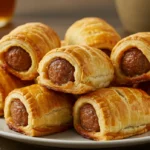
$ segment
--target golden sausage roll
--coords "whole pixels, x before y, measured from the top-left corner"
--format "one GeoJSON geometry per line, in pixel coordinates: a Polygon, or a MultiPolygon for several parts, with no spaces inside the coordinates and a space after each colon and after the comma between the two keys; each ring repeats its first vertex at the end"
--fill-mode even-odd
{"type": "Polygon", "coordinates": [[[114,46],[121,38],[114,28],[105,21],[99,18],[95,17],[88,17],[79,20],[72,24],[68,29],[65,35],[65,42],[69,45],[87,45],[103,50],[106,54],[110,55],[111,51],[114,46]]]}
{"type": "Polygon", "coordinates": [[[47,89],[37,84],[36,84],[22,88],[14,90],[7,96],[5,106],[4,113],[5,111],[5,118],[6,122],[10,129],[14,130],[18,132],[23,133],[30,136],[41,136],[63,131],[69,128],[72,124],[72,105],[73,105],[71,97],[62,93],[58,93],[54,91],[50,90],[47,89]]]}
{"type": "Polygon", "coordinates": [[[18,88],[24,86],[24,82],[23,84],[20,80],[8,73],[0,67],[0,80],[1,78],[0,85],[0,116],[3,116],[4,112],[4,108],[5,98],[8,94],[10,92],[16,88],[18,88]]]}
{"type": "Polygon", "coordinates": [[[38,83],[55,90],[58,91],[75,94],[82,94],[91,91],[93,91],[98,88],[108,86],[113,79],[114,75],[114,69],[112,64],[109,58],[106,54],[101,51],[100,51],[95,48],[87,46],[71,45],[63,47],[55,49],[54,49],[46,54],[41,61],[39,65],[38,72],[39,72],[38,83]]]}
{"type": "Polygon", "coordinates": [[[137,84],[137,83],[145,81],[150,80],[150,32],[140,32],[142,33],[137,33],[126,37],[117,43],[115,47],[113,49],[111,55],[111,59],[113,63],[115,68],[116,78],[116,83],[121,84],[137,84]]]}
{"type": "Polygon", "coordinates": [[[74,122],[74,126],[77,132],[83,136],[83,137],[95,140],[109,140],[120,139],[128,137],[139,134],[141,134],[150,130],[150,98],[144,91],[137,89],[133,88],[119,87],[113,87],[111,88],[103,88],[80,97],[76,102],[74,106],[73,113],[74,122]]]}
{"type": "Polygon", "coordinates": [[[49,51],[54,48],[60,47],[60,40],[57,34],[51,28],[44,24],[34,22],[36,23],[27,23],[23,25],[18,26],[7,35],[3,37],[0,41],[0,65],[8,71],[23,80],[32,80],[36,78],[38,74],[37,71],[38,66],[39,62],[45,54],[49,51]]]}

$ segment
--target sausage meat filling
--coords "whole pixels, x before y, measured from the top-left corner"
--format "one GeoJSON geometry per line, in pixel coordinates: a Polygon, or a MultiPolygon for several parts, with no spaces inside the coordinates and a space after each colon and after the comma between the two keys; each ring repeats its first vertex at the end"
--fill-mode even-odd
{"type": "Polygon", "coordinates": [[[50,80],[54,83],[59,85],[67,83],[69,81],[74,81],[74,67],[66,60],[62,58],[55,58],[50,64],[48,68],[48,75],[50,80]]]}
{"type": "Polygon", "coordinates": [[[121,68],[124,74],[131,77],[145,73],[150,70],[150,63],[144,54],[137,48],[132,48],[128,50],[124,53],[124,54],[121,60],[121,68]]]}
{"type": "Polygon", "coordinates": [[[80,109],[79,116],[80,114],[79,119],[80,117],[80,123],[82,127],[83,128],[88,131],[93,132],[99,132],[100,130],[99,124],[98,122],[98,118],[96,114],[95,110],[91,104],[87,104],[83,105],[80,109]]]}
{"type": "Polygon", "coordinates": [[[20,47],[16,46],[12,47],[5,53],[5,60],[8,65],[12,68],[17,71],[25,71],[29,69],[31,65],[31,59],[29,55],[25,50],[20,47]]]}
{"type": "Polygon", "coordinates": [[[28,114],[25,107],[22,102],[18,99],[14,99],[11,104],[10,109],[12,119],[16,126],[27,126],[28,124],[28,114]]]}

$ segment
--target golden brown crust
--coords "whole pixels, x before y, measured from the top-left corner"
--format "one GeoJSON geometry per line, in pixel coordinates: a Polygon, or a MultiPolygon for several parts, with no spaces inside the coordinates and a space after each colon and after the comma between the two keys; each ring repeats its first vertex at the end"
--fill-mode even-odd
{"type": "Polygon", "coordinates": [[[146,57],[149,62],[150,62],[150,33],[148,32],[140,32],[126,37],[117,43],[115,47],[113,49],[111,55],[111,59],[115,68],[116,78],[116,83],[119,84],[137,84],[137,83],[145,81],[150,80],[150,71],[147,72],[140,75],[137,75],[132,77],[125,75],[121,69],[120,63],[121,65],[121,59],[123,56],[125,51],[126,51],[134,47],[134,48],[138,48],[146,57]]]}
{"type": "Polygon", "coordinates": [[[93,48],[88,46],[71,45],[63,47],[56,49],[54,49],[46,54],[41,61],[39,65],[38,71],[39,75],[38,79],[38,83],[43,85],[54,90],[59,91],[76,94],[82,94],[91,91],[93,91],[98,88],[108,86],[113,79],[114,75],[114,69],[112,64],[108,56],[101,51],[100,51],[95,48],[93,48]],[[51,61],[57,57],[59,57],[67,60],[74,68],[75,69],[74,74],[74,80],[76,81],[70,81],[61,85],[56,84],[51,81],[48,76],[48,67],[51,61]]]}
{"type": "Polygon", "coordinates": [[[43,127],[36,128],[33,128],[32,131],[32,135],[30,135],[30,133],[25,132],[22,128],[18,128],[18,126],[15,126],[12,122],[8,122],[8,124],[9,128],[17,132],[27,135],[32,136],[37,136],[35,137],[48,135],[52,134],[62,132],[68,129],[73,125],[70,124],[68,124],[56,126],[41,128],[43,127]]]}
{"type": "Polygon", "coordinates": [[[16,88],[18,88],[24,86],[24,83],[22,82],[18,79],[8,73],[0,67],[0,80],[1,78],[0,85],[0,116],[3,116],[4,112],[3,113],[4,106],[5,98],[8,94],[10,92],[16,88]]]}
{"type": "Polygon", "coordinates": [[[65,42],[69,45],[87,45],[101,49],[107,49],[111,51],[115,44],[121,39],[119,35],[111,25],[110,25],[105,21],[99,18],[95,17],[88,17],[79,20],[72,24],[68,29],[65,35],[65,42]]]}
{"type": "Polygon", "coordinates": [[[72,125],[72,100],[69,96],[62,93],[55,92],[51,90],[49,90],[37,84],[36,84],[29,86],[19,89],[14,90],[7,96],[5,106],[5,118],[6,122],[10,128],[14,130],[25,134],[31,136],[41,136],[58,132],[66,130],[68,127],[72,125]],[[10,107],[12,101],[16,98],[20,100],[24,105],[28,114],[28,125],[26,126],[16,126],[11,116],[10,107]]]}
{"type": "Polygon", "coordinates": [[[66,40],[61,40],[61,47],[64,46],[66,46],[67,45],[65,41],[66,40]]]}
{"type": "Polygon", "coordinates": [[[51,28],[44,24],[40,23],[29,23],[19,26],[12,31],[7,35],[3,37],[0,41],[0,65],[16,76],[22,79],[23,80],[31,80],[36,78],[38,74],[37,73],[38,64],[39,62],[46,53],[52,49],[58,47],[60,47],[60,40],[57,34],[51,28]],[[17,71],[10,67],[6,62],[4,58],[4,53],[7,52],[10,47],[14,47],[12,46],[16,46],[20,47],[26,51],[30,56],[32,61],[31,66],[27,71],[17,71]]]}
{"type": "Polygon", "coordinates": [[[113,87],[111,88],[103,88],[91,93],[85,95],[80,97],[76,102],[74,106],[73,114],[74,120],[74,126],[78,133],[87,138],[89,138],[95,140],[109,140],[120,139],[139,134],[146,132],[150,129],[149,127],[150,123],[150,98],[144,91],[132,88],[118,87],[113,87]],[[100,128],[100,132],[89,132],[82,128],[80,124],[79,111],[82,106],[87,103],[90,104],[94,107],[97,115],[100,128]]]}

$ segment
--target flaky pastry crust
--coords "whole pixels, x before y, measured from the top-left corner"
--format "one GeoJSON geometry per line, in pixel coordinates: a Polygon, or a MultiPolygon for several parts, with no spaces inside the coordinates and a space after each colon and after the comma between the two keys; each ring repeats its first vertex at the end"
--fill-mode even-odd
{"type": "Polygon", "coordinates": [[[6,122],[10,129],[12,129],[18,132],[23,133],[30,136],[41,136],[63,131],[69,128],[72,124],[72,105],[73,105],[71,97],[62,93],[54,92],[56,91],[49,90],[37,84],[36,84],[22,88],[14,90],[7,96],[5,106],[4,113],[5,111],[5,118],[6,122]],[[25,107],[28,114],[28,125],[26,126],[17,126],[14,122],[11,116],[11,112],[10,109],[11,103],[14,99],[18,99],[22,102],[25,107]]]}
{"type": "Polygon", "coordinates": [[[39,65],[38,71],[39,75],[38,79],[38,83],[55,90],[58,91],[67,92],[65,93],[81,94],[86,93],[90,91],[94,91],[95,89],[103,87],[107,87],[113,79],[114,75],[114,69],[112,64],[109,58],[106,54],[99,50],[95,48],[87,46],[75,45],[68,45],[70,46],[65,46],[60,48],[54,49],[46,54],[41,61],[39,65]],[[61,85],[56,84],[51,81],[48,76],[48,67],[52,60],[58,57],[59,57],[67,60],[74,68],[75,69],[74,74],[74,80],[76,81],[70,81],[61,85]]]}
{"type": "Polygon", "coordinates": [[[79,20],[75,22],[70,26],[66,32],[65,37],[65,42],[69,45],[88,45],[96,48],[103,49],[107,49],[111,51],[112,49],[115,45],[121,38],[114,28],[105,21],[100,18],[96,17],[88,17],[79,20]]]}
{"type": "Polygon", "coordinates": [[[0,116],[3,116],[4,114],[4,106],[6,96],[10,93],[8,92],[10,92],[16,88],[18,88],[24,86],[24,83],[22,82],[21,81],[10,74],[8,73],[0,67],[0,80],[1,78],[0,85],[0,116]]]}
{"type": "Polygon", "coordinates": [[[74,127],[78,133],[87,138],[89,138],[95,140],[111,140],[120,139],[132,136],[134,135],[141,134],[150,130],[149,125],[150,127],[150,98],[144,91],[132,88],[120,87],[114,87],[110,88],[103,88],[80,97],[76,102],[74,106],[73,113],[74,123],[74,127]],[[98,132],[90,132],[81,127],[79,114],[80,108],[85,104],[91,104],[95,110],[98,118],[99,128],[100,126],[100,131],[98,132]]]}
{"type": "Polygon", "coordinates": [[[147,72],[140,75],[137,75],[132,77],[125,75],[121,69],[121,59],[125,52],[130,49],[136,47],[134,48],[138,48],[145,56],[150,63],[150,32],[139,32],[141,33],[137,33],[124,38],[125,39],[120,40],[113,49],[111,55],[111,59],[113,63],[115,70],[116,77],[115,82],[118,84],[137,84],[137,83],[150,80],[150,71],[147,72]]]}
{"type": "Polygon", "coordinates": [[[33,23],[27,23],[23,25],[18,26],[7,35],[3,37],[0,41],[0,65],[8,71],[18,77],[23,80],[32,80],[36,78],[38,74],[37,71],[38,66],[39,62],[45,54],[49,51],[54,48],[60,47],[60,40],[58,36],[55,32],[55,31],[51,29],[51,28],[44,24],[36,22],[31,22],[33,23]],[[32,63],[31,64],[30,68],[26,71],[19,71],[15,70],[8,65],[5,60],[4,55],[9,49],[10,48],[14,46],[17,46],[22,48],[23,49],[30,55],[32,63]]]}

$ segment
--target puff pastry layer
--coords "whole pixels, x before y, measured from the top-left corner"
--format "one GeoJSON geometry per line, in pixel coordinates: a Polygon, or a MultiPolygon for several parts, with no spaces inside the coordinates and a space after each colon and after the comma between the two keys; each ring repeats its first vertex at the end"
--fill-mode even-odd
{"type": "MultiPolygon", "coordinates": [[[[46,54],[41,61],[39,65],[38,71],[39,75],[38,79],[38,83],[55,90],[58,91],[67,92],[65,93],[82,94],[91,91],[93,91],[98,88],[105,87],[107,87],[113,79],[114,75],[114,69],[112,64],[109,58],[106,54],[101,51],[94,48],[87,46],[72,45],[63,47],[60,48],[54,49],[46,54]],[[74,81],[69,81],[65,83],[60,85],[53,82],[49,79],[48,72],[48,67],[51,62],[57,58],[62,58],[68,61],[74,68],[74,72],[73,77],[74,75],[74,81]]],[[[62,79],[66,77],[62,75],[62,79]]],[[[64,66],[64,70],[66,69],[64,66]]]]}
{"type": "Polygon", "coordinates": [[[65,37],[65,42],[69,45],[85,45],[83,44],[87,45],[101,49],[107,49],[111,51],[115,44],[121,39],[119,35],[114,28],[105,21],[100,18],[94,17],[86,17],[88,18],[84,18],[77,21],[70,26],[66,32],[65,37]]]}
{"type": "Polygon", "coordinates": [[[41,136],[54,133],[63,131],[69,128],[72,124],[72,105],[73,105],[71,97],[62,93],[55,92],[51,90],[49,90],[37,84],[36,84],[22,88],[14,90],[10,93],[9,94],[6,99],[5,107],[4,112],[5,110],[5,118],[7,125],[8,123],[9,128],[21,133],[23,133],[30,136],[41,136]],[[23,104],[28,114],[28,124],[25,126],[21,126],[16,125],[12,117],[10,108],[12,103],[15,99],[19,99],[23,104]]]}
{"type": "Polygon", "coordinates": [[[39,62],[46,53],[52,49],[58,47],[60,47],[60,40],[57,34],[51,28],[44,24],[36,22],[34,23],[28,23],[19,26],[13,30],[7,35],[3,37],[0,41],[0,65],[4,67],[8,71],[18,77],[23,80],[29,80],[36,79],[34,78],[38,76],[37,70],[39,62]],[[21,48],[27,52],[31,58],[31,64],[30,68],[24,71],[18,71],[14,69],[9,65],[7,63],[4,56],[7,51],[14,46],[16,47],[16,46],[21,48]]]}
{"type": "MultiPolygon", "coordinates": [[[[125,52],[129,52],[127,51],[133,48],[134,48],[138,49],[147,59],[149,63],[150,61],[150,33],[148,32],[140,32],[142,33],[137,33],[129,36],[119,41],[113,49],[111,55],[111,59],[113,63],[115,69],[116,79],[116,83],[121,84],[134,84],[145,81],[150,80],[150,70],[144,73],[135,75],[136,76],[129,76],[125,74],[121,68],[122,58],[124,56],[125,52]]],[[[143,62],[139,62],[142,60],[138,59],[137,62],[141,64],[139,65],[143,67],[142,70],[144,69],[144,65],[143,62]]],[[[139,66],[137,65],[135,65],[135,66],[133,69],[139,66]]],[[[127,66],[130,67],[130,66],[131,65],[127,66]]],[[[132,59],[131,61],[133,61],[132,59]]],[[[134,60],[134,57],[133,58],[134,60]]]]}
{"type": "Polygon", "coordinates": [[[146,132],[150,129],[149,127],[150,123],[150,98],[144,91],[132,88],[118,87],[114,87],[110,88],[102,88],[98,90],[88,94],[80,97],[76,102],[74,106],[73,116],[74,118],[74,126],[77,132],[83,136],[94,140],[109,140],[120,139],[128,137],[146,132]],[[99,131],[95,132],[91,131],[88,131],[81,126],[80,121],[80,117],[79,112],[81,107],[85,105],[86,104],[91,104],[95,110],[98,118],[99,127],[100,127],[99,131]]]}
{"type": "Polygon", "coordinates": [[[1,78],[0,85],[0,116],[3,116],[4,114],[4,107],[5,99],[9,92],[10,92],[16,88],[17,88],[21,87],[25,84],[20,81],[20,80],[9,74],[0,67],[0,80],[1,78]]]}

